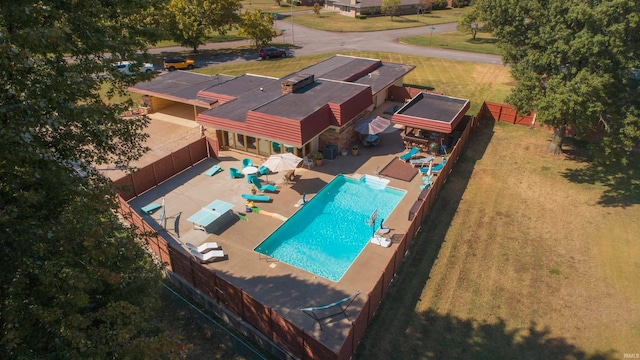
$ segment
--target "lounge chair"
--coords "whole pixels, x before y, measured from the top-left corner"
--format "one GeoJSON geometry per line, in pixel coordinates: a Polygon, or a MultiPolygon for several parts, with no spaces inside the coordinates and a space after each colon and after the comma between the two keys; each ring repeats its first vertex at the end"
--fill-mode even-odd
{"type": "Polygon", "coordinates": [[[251,159],[247,158],[244,158],[242,161],[242,167],[245,168],[251,166],[253,166],[251,159]]]}
{"type": "Polygon", "coordinates": [[[269,168],[263,165],[261,167],[260,165],[258,172],[260,176],[264,175],[268,175],[272,173],[271,172],[269,168]]]}
{"type": "Polygon", "coordinates": [[[219,165],[215,165],[213,166],[207,170],[204,174],[208,176],[212,176],[216,174],[221,171],[222,171],[222,169],[219,165]]]}
{"type": "Polygon", "coordinates": [[[256,178],[258,177],[253,177],[252,176],[251,181],[256,188],[257,188],[259,192],[266,192],[264,191],[274,192],[276,191],[276,187],[274,185],[270,184],[262,185],[258,179],[256,178]]]}
{"type": "Polygon", "coordinates": [[[259,201],[266,202],[270,201],[270,196],[266,195],[261,195],[247,194],[243,194],[240,196],[244,199],[252,201],[259,201]]]}
{"type": "MultiPolygon", "coordinates": [[[[443,163],[437,164],[431,167],[431,172],[434,173],[441,171],[446,163],[447,159],[448,158],[443,158],[442,162],[443,163]]],[[[428,173],[429,169],[430,168],[420,168],[419,171],[424,173],[428,173]]]]}
{"type": "Polygon", "coordinates": [[[425,158],[410,159],[409,162],[412,166],[417,167],[422,167],[428,165],[429,163],[430,162],[434,160],[434,158],[433,156],[429,156],[425,158]]]}
{"type": "Polygon", "coordinates": [[[195,250],[190,250],[190,252],[194,258],[199,261],[199,262],[204,263],[218,259],[224,258],[225,256],[223,250],[212,250],[206,253],[202,253],[195,250]]]}
{"type": "Polygon", "coordinates": [[[235,168],[231,168],[229,169],[230,177],[233,179],[238,178],[242,178],[243,176],[242,172],[239,170],[235,168]]]}
{"type": "Polygon", "coordinates": [[[151,214],[156,211],[162,207],[162,205],[155,203],[151,203],[141,208],[141,211],[146,214],[151,214]]]}
{"type": "Polygon", "coordinates": [[[399,156],[400,159],[404,161],[407,161],[414,157],[419,151],[420,150],[416,147],[412,147],[409,152],[399,156]]]}
{"type": "Polygon", "coordinates": [[[200,253],[204,253],[210,250],[217,249],[221,248],[220,247],[217,243],[218,242],[206,242],[198,246],[196,246],[190,243],[185,243],[185,246],[190,250],[194,250],[200,253]]]}

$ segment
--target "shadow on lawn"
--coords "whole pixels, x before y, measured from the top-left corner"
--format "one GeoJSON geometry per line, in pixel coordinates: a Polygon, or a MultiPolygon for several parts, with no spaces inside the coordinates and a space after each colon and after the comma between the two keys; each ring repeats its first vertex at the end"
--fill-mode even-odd
{"type": "Polygon", "coordinates": [[[640,160],[637,155],[631,155],[630,162],[627,166],[617,165],[601,165],[594,161],[592,157],[588,152],[584,143],[574,141],[573,139],[568,139],[563,147],[563,151],[571,160],[579,162],[584,162],[586,165],[576,169],[567,169],[562,175],[567,179],[572,182],[580,184],[601,184],[605,188],[598,203],[600,205],[608,207],[625,207],[640,204],[640,160]]]}
{"type": "Polygon", "coordinates": [[[563,338],[551,337],[548,329],[540,329],[534,322],[526,329],[510,329],[502,319],[492,323],[460,318],[436,313],[431,310],[416,314],[415,310],[421,300],[421,294],[430,276],[431,270],[438,256],[450,224],[455,215],[477,161],[482,158],[493,135],[494,122],[488,122],[481,125],[471,138],[442,189],[414,242],[407,258],[402,264],[397,277],[392,283],[356,352],[354,359],[455,359],[459,358],[474,359],[549,359],[566,358],[589,359],[605,359],[613,357],[613,353],[589,355],[563,338]]]}

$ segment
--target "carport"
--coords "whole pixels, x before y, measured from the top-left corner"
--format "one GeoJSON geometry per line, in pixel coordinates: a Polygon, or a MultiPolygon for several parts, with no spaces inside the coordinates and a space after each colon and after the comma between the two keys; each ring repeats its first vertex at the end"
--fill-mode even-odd
{"type": "Polygon", "coordinates": [[[220,74],[213,76],[184,71],[175,71],[161,75],[150,81],[138,83],[127,90],[147,96],[146,102],[152,117],[156,117],[166,121],[179,122],[186,119],[196,122],[198,114],[216,105],[218,100],[199,95],[201,91],[207,88],[225,82],[235,77],[220,74]]]}

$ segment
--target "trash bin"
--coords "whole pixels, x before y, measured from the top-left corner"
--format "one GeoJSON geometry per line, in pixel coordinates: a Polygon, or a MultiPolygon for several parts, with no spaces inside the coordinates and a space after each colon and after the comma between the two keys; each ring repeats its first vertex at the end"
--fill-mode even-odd
{"type": "Polygon", "coordinates": [[[332,160],[337,156],[338,150],[337,146],[335,145],[326,145],[324,150],[323,152],[323,156],[325,159],[332,160]]]}

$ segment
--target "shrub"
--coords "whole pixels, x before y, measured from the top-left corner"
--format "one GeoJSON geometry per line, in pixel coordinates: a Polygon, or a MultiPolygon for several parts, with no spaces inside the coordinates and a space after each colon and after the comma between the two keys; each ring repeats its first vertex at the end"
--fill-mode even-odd
{"type": "Polygon", "coordinates": [[[452,7],[456,8],[460,8],[464,7],[469,6],[470,2],[469,0],[453,0],[452,5],[452,7]]]}
{"type": "Polygon", "coordinates": [[[435,10],[441,10],[446,9],[448,5],[447,0],[434,0],[432,5],[432,9],[435,10]]]}
{"type": "Polygon", "coordinates": [[[367,18],[367,15],[365,14],[358,14],[357,16],[356,14],[356,19],[360,19],[363,20],[367,18]]]}

